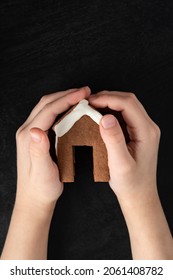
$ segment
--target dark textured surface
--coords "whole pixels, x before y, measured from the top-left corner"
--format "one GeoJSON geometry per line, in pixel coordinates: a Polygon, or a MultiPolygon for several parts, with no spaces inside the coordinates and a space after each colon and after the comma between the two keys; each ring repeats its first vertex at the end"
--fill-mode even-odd
{"type": "MultiPolygon", "coordinates": [[[[49,1],[11,1],[5,0],[0,2],[1,17],[1,82],[0,105],[0,219],[0,249],[2,249],[8,227],[15,196],[16,184],[16,166],[15,131],[24,122],[31,110],[39,100],[41,96],[52,92],[85,85],[89,85],[93,92],[104,89],[112,90],[131,91],[135,93],[155,122],[160,126],[162,133],[159,155],[158,170],[158,184],[159,192],[165,213],[172,232],[173,232],[172,202],[173,198],[172,177],[172,160],[173,156],[172,139],[172,122],[173,66],[173,1],[149,1],[139,0],[129,1],[125,0],[113,1],[49,1]]],[[[94,184],[90,175],[91,170],[87,169],[86,176],[82,176],[83,164],[78,165],[80,175],[77,182],[70,185],[66,184],[64,192],[59,201],[52,222],[49,244],[49,259],[130,259],[131,255],[127,230],[117,200],[107,184],[94,184]]],[[[85,157],[90,156],[85,152],[78,151],[78,155],[85,157]]],[[[90,165],[86,163],[89,158],[85,161],[85,169],[90,165]]]]}

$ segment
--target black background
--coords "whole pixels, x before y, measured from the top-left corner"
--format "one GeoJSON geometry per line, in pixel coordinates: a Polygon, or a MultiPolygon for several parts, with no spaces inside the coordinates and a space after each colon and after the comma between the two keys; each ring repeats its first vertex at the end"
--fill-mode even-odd
{"type": "MultiPolygon", "coordinates": [[[[122,0],[114,1],[75,1],[48,1],[7,1],[0,1],[1,17],[1,76],[0,99],[0,249],[2,249],[8,228],[16,192],[16,157],[15,134],[16,130],[26,119],[32,109],[43,95],[57,91],[89,85],[94,93],[102,89],[134,92],[138,98],[143,104],[151,118],[160,126],[162,133],[159,153],[158,170],[158,187],[161,200],[171,231],[173,232],[172,206],[173,202],[172,165],[173,154],[172,141],[172,126],[173,62],[173,1],[122,0]]],[[[116,198],[107,183],[93,183],[92,179],[91,150],[76,149],[77,167],[76,165],[77,181],[73,184],[65,184],[65,190],[58,202],[52,222],[49,241],[49,259],[131,259],[131,254],[128,233],[121,211],[116,198]]]]}

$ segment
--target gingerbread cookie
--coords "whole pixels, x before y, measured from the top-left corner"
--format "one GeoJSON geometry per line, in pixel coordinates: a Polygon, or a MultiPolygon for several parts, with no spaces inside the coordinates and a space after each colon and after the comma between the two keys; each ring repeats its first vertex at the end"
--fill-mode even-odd
{"type": "Polygon", "coordinates": [[[84,99],[72,108],[61,118],[54,124],[53,129],[55,131],[56,137],[55,145],[61,182],[74,182],[75,171],[74,162],[75,162],[74,155],[74,146],[93,146],[93,173],[95,182],[109,182],[109,174],[107,152],[105,145],[101,137],[99,129],[99,123],[102,116],[99,112],[89,105],[87,100],[84,99]]]}

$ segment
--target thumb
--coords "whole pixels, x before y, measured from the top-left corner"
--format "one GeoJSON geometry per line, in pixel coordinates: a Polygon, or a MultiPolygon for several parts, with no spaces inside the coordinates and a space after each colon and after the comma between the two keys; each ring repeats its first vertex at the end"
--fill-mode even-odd
{"type": "Polygon", "coordinates": [[[100,125],[100,130],[101,136],[106,146],[108,154],[108,161],[110,170],[110,172],[112,168],[122,167],[127,165],[128,164],[130,159],[130,155],[128,150],[123,132],[117,119],[112,115],[104,115],[101,120],[100,125]]]}
{"type": "MultiPolygon", "coordinates": [[[[30,129],[31,140],[30,145],[30,155],[31,159],[32,167],[34,170],[36,172],[41,175],[41,174],[45,174],[47,178],[48,177],[53,175],[52,174],[53,171],[57,173],[58,169],[57,171],[56,164],[53,162],[49,152],[50,147],[50,143],[47,135],[44,131],[38,128],[34,128],[30,129]]],[[[56,176],[58,175],[56,174],[55,174],[56,176]]]]}

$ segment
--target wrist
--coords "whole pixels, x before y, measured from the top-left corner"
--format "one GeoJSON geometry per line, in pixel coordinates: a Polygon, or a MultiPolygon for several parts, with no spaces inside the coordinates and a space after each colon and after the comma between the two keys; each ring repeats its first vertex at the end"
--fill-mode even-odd
{"type": "Polygon", "coordinates": [[[159,196],[157,192],[150,192],[152,193],[135,196],[133,200],[128,201],[125,204],[125,200],[120,200],[121,208],[125,219],[129,234],[132,253],[134,259],[172,259],[172,237],[169,228],[161,203],[159,196]]]}
{"type": "Polygon", "coordinates": [[[23,197],[22,200],[17,197],[15,203],[11,219],[9,228],[8,233],[4,247],[2,257],[2,259],[47,259],[47,245],[50,227],[53,210],[54,208],[50,207],[46,209],[38,206],[32,202],[23,197]]]}
{"type": "Polygon", "coordinates": [[[44,222],[50,223],[50,222],[52,218],[56,202],[46,203],[41,202],[36,200],[32,200],[27,196],[21,196],[17,195],[15,203],[14,208],[15,213],[21,213],[26,216],[32,217],[32,219],[36,219],[42,221],[46,221],[44,222]]]}
{"type": "Polygon", "coordinates": [[[153,207],[160,202],[159,196],[157,191],[157,187],[153,188],[149,189],[151,190],[143,190],[133,193],[128,194],[125,196],[117,196],[119,203],[124,215],[127,216],[131,215],[132,211],[136,212],[137,215],[139,213],[137,212],[143,209],[146,209],[146,207],[153,207]]]}

